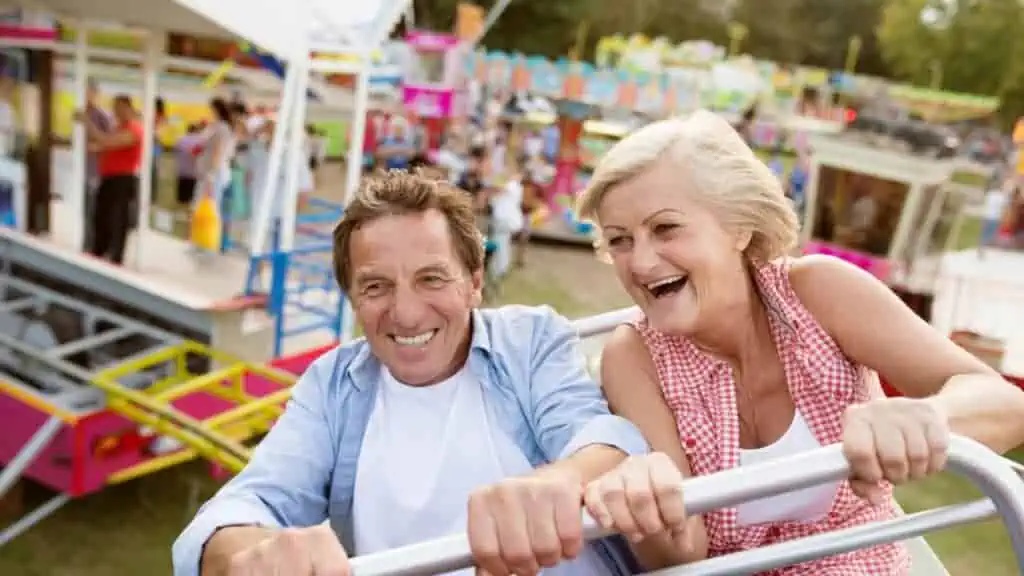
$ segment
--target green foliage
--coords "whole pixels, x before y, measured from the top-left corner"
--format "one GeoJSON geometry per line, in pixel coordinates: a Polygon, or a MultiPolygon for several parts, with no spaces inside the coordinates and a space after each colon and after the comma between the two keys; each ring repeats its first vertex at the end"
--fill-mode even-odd
{"type": "Polygon", "coordinates": [[[877,34],[885,60],[897,77],[918,85],[928,85],[937,80],[940,88],[957,92],[999,96],[1003,101],[1002,116],[1007,121],[1014,119],[1022,112],[1021,96],[1024,92],[1024,70],[1020,62],[1024,52],[1024,44],[1019,40],[1024,8],[1018,0],[955,0],[948,2],[941,0],[885,0],[880,24],[877,34]],[[922,16],[927,10],[939,17],[926,22],[922,16]]]}
{"type": "MultiPolygon", "coordinates": [[[[1024,5],[1018,0],[771,0],[735,0],[730,11],[722,9],[724,0],[514,0],[483,41],[488,48],[557,57],[566,56],[574,44],[579,26],[585,23],[588,33],[585,57],[592,57],[596,40],[604,35],[642,33],[650,37],[664,36],[676,42],[702,38],[728,46],[727,28],[730,23],[744,24],[748,32],[741,47],[757,57],[788,63],[842,69],[852,36],[863,40],[856,72],[887,77],[925,87],[938,80],[941,89],[1002,97],[1004,119],[1013,120],[1024,111],[1024,42],[1018,40],[1024,19],[1024,5]],[[922,13],[929,9],[940,17],[938,24],[924,24],[922,13]]],[[[458,0],[416,0],[418,25],[439,30],[451,30],[458,0]]],[[[479,4],[489,9],[496,0],[479,0],[479,4]]]]}

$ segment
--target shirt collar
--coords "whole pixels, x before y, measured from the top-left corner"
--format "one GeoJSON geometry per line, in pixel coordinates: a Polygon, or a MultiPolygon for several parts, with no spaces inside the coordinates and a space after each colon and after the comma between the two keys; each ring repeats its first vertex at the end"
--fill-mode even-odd
{"type": "MultiPolygon", "coordinates": [[[[355,388],[363,392],[368,382],[374,382],[379,377],[381,365],[364,338],[362,345],[348,366],[346,373],[355,388]]],[[[476,350],[489,356],[492,351],[492,344],[485,316],[479,309],[473,309],[470,321],[472,325],[471,346],[468,363],[476,350]]]]}

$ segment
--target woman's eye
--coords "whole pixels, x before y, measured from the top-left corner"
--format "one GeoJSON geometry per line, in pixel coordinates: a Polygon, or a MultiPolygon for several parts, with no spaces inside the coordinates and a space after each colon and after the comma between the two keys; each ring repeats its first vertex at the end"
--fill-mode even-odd
{"type": "Polygon", "coordinates": [[[607,244],[610,249],[615,250],[620,250],[627,249],[630,244],[630,238],[627,236],[615,236],[607,239],[607,244]]]}
{"type": "Polygon", "coordinates": [[[679,226],[676,224],[661,223],[663,224],[658,224],[653,227],[654,234],[665,234],[676,230],[679,226]]]}

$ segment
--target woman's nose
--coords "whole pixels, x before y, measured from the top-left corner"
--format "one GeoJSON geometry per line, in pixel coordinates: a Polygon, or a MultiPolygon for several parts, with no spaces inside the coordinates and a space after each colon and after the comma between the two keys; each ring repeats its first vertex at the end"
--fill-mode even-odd
{"type": "Polygon", "coordinates": [[[630,255],[629,264],[630,271],[635,275],[640,276],[646,275],[653,271],[660,261],[660,258],[654,248],[649,241],[638,238],[634,240],[634,245],[630,255]]]}

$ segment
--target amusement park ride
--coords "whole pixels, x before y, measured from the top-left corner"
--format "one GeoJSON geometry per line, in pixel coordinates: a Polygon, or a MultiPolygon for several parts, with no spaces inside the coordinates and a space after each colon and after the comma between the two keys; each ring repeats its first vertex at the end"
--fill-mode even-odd
{"type": "MultiPolygon", "coordinates": [[[[54,490],[58,496],[0,532],[0,547],[75,498],[196,458],[204,458],[228,475],[242,469],[250,455],[247,443],[265,433],[280,414],[297,375],[335,341],[351,338],[351,314],[322,263],[330,248],[320,241],[297,242],[303,231],[294,209],[299,158],[284,166],[282,149],[300,145],[310,69],[336,69],[340,64],[311,61],[308,23],[300,20],[282,42],[282,24],[260,16],[281,11],[251,5],[252,0],[163,0],[153,11],[165,22],[187,22],[184,12],[213,21],[207,28],[238,30],[288,63],[279,111],[280,125],[272,145],[269,182],[283,169],[290,200],[285,203],[281,242],[267,251],[266,237],[253,240],[251,258],[225,253],[205,267],[185,256],[186,244],[148,228],[143,218],[133,237],[134,263],[118,268],[81,254],[73,232],[80,205],[53,203],[53,233],[33,236],[16,226],[0,229],[0,418],[6,424],[0,438],[0,497],[23,476],[54,490]],[[268,260],[273,276],[269,298],[238,294],[252,279],[252,264],[268,260]],[[294,320],[318,327],[320,335],[281,328],[290,311],[294,320]],[[334,297],[315,307],[305,298],[327,294],[334,297]],[[296,332],[283,343],[282,334],[296,332]]],[[[911,539],[920,574],[944,573],[919,534],[1002,514],[1017,552],[1024,553],[1024,485],[1005,461],[970,441],[957,439],[951,444],[950,467],[975,482],[992,499],[939,509],[888,522],[728,556],[673,570],[671,574],[731,574],[758,571],[893,540],[911,539]]],[[[841,480],[849,469],[836,446],[794,459],[687,481],[687,509],[698,513],[814,483],[841,480]]],[[[459,536],[355,560],[355,575],[432,574],[466,566],[471,561],[465,537],[459,536]]],[[[374,23],[359,43],[340,43],[333,49],[366,54],[388,34],[408,2],[364,2],[377,10],[360,22],[347,21],[345,11],[330,10],[328,21],[348,23],[348,38],[359,35],[366,20],[374,23]]],[[[617,325],[637,314],[632,308],[580,320],[575,323],[594,371],[603,338],[617,325]]],[[[351,157],[360,157],[367,96],[367,66],[358,64],[351,157]]],[[[51,1],[70,15],[87,16],[103,7],[113,19],[119,0],[51,1]]],[[[938,226],[937,208],[923,209],[930,180],[908,201],[932,229],[938,226]]],[[[154,58],[145,58],[145,101],[152,102],[155,90],[154,58]]],[[[85,57],[78,54],[78,102],[84,98],[85,57]]],[[[153,151],[144,151],[142,199],[149,195],[148,169],[153,151]]],[[[892,258],[902,258],[913,238],[904,230],[892,258]]],[[[826,158],[819,156],[812,180],[826,182],[826,158]]],[[[265,237],[269,226],[269,204],[255,212],[265,237]]],[[[346,190],[354,190],[360,166],[350,164],[346,190]]],[[[829,201],[823,192],[809,207],[808,218],[829,201]]],[[[84,139],[79,128],[74,139],[76,156],[83,159],[84,139]]],[[[85,166],[78,162],[72,180],[80,191],[85,166]]],[[[892,249],[871,244],[865,253],[889,255],[892,249]]]]}
{"type": "Polygon", "coordinates": [[[811,166],[803,214],[802,243],[804,252],[829,254],[856,264],[888,284],[911,308],[945,334],[949,334],[1012,379],[1024,377],[1024,330],[1020,311],[1024,308],[1024,253],[995,249],[954,251],[969,200],[966,189],[953,179],[964,163],[956,154],[959,144],[942,132],[922,124],[879,121],[864,116],[840,134],[830,135],[811,135],[811,166]]]}

